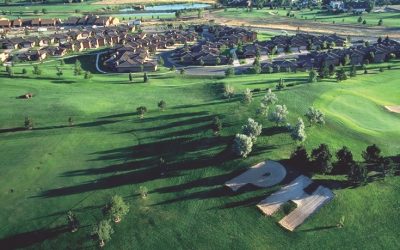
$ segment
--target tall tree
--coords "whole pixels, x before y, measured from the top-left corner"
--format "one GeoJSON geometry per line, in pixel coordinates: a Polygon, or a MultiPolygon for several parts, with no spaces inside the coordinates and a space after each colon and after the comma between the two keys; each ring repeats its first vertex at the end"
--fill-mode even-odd
{"type": "Polygon", "coordinates": [[[249,155],[252,150],[253,142],[252,138],[246,135],[242,134],[236,134],[233,145],[232,149],[234,153],[238,156],[245,158],[249,155]]]}
{"type": "Polygon", "coordinates": [[[257,122],[253,119],[249,117],[246,124],[242,126],[242,134],[244,134],[252,138],[253,142],[255,142],[257,138],[262,132],[262,125],[257,122]]]}
{"type": "Polygon", "coordinates": [[[313,107],[309,107],[309,108],[305,115],[310,124],[310,126],[314,124],[324,124],[325,122],[324,114],[319,110],[313,107]]]}
{"type": "Polygon", "coordinates": [[[287,109],[285,105],[276,105],[274,110],[271,111],[269,115],[269,120],[276,123],[276,126],[278,126],[283,123],[286,122],[286,118],[289,112],[288,113],[287,109]]]}
{"type": "Polygon", "coordinates": [[[106,214],[110,216],[113,221],[117,223],[121,221],[122,217],[126,215],[129,211],[129,207],[124,201],[122,197],[118,195],[114,195],[111,199],[106,205],[105,208],[106,214]]]}
{"type": "Polygon", "coordinates": [[[253,96],[253,95],[250,89],[248,88],[246,88],[243,93],[242,96],[242,103],[246,104],[250,104],[252,102],[253,96]]]}
{"type": "Polygon", "coordinates": [[[96,238],[99,242],[100,247],[102,247],[105,245],[105,241],[109,241],[111,238],[111,236],[114,232],[114,230],[113,230],[109,220],[102,220],[93,228],[92,233],[92,235],[96,237],[96,238]]]}
{"type": "Polygon", "coordinates": [[[165,101],[164,100],[160,100],[162,101],[159,101],[157,105],[158,107],[161,111],[164,111],[167,105],[165,101]]]}
{"type": "Polygon", "coordinates": [[[381,149],[375,144],[368,146],[365,151],[362,152],[362,156],[366,163],[373,164],[378,163],[382,158],[380,154],[381,154],[381,149]]]}
{"type": "Polygon", "coordinates": [[[303,120],[300,118],[298,118],[298,120],[292,131],[291,136],[293,140],[301,142],[305,141],[306,137],[305,128],[303,120]]]}
{"type": "Polygon", "coordinates": [[[301,146],[297,146],[297,147],[292,153],[290,159],[294,167],[298,167],[307,171],[310,171],[309,166],[309,157],[305,147],[303,146],[305,145],[299,145],[301,146]]]}
{"type": "Polygon", "coordinates": [[[353,161],[353,156],[351,151],[345,146],[344,145],[341,149],[336,152],[336,155],[337,161],[335,162],[333,172],[337,174],[344,174],[349,173],[349,172],[355,163],[354,159],[353,161]]]}
{"type": "Polygon", "coordinates": [[[141,120],[142,119],[143,119],[146,112],[147,112],[147,108],[145,106],[141,106],[136,109],[138,114],[141,120]]]}
{"type": "Polygon", "coordinates": [[[329,174],[332,170],[332,166],[331,159],[332,161],[332,156],[327,145],[325,144],[319,144],[321,145],[317,148],[312,150],[311,156],[313,165],[315,170],[316,171],[325,174],[329,174]]]}

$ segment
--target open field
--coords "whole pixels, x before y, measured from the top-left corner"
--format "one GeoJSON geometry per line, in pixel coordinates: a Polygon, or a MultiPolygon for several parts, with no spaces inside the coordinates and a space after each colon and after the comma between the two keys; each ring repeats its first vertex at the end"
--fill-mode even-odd
{"type": "MultiPolygon", "coordinates": [[[[272,123],[254,114],[266,87],[274,88],[279,78],[284,78],[286,83],[298,84],[277,93],[280,102],[288,106],[289,121],[293,122],[312,105],[326,112],[326,126],[306,128],[307,136],[306,147],[310,149],[321,143],[327,143],[333,151],[345,145],[351,149],[357,160],[366,146],[376,142],[386,156],[399,155],[400,117],[386,110],[384,105],[397,105],[399,95],[398,80],[400,76],[399,61],[391,69],[381,73],[371,68],[368,75],[359,74],[356,78],[339,83],[332,79],[312,84],[306,84],[307,73],[283,73],[267,75],[244,75],[226,78],[180,76],[170,72],[150,74],[149,84],[142,83],[142,74],[135,74],[135,83],[129,84],[127,74],[96,74],[90,81],[72,74],[73,60],[67,60],[62,78],[56,77],[56,62],[41,64],[43,74],[40,78],[32,75],[30,66],[26,66],[29,75],[21,75],[22,66],[15,67],[16,77],[12,79],[5,77],[3,70],[0,80],[1,106],[0,121],[0,173],[1,179],[0,246],[40,249],[95,248],[95,243],[87,239],[91,227],[101,216],[101,208],[111,195],[118,194],[124,197],[130,205],[130,212],[115,228],[116,233],[106,245],[106,249],[186,249],[191,248],[204,249],[322,249],[344,248],[349,249],[398,249],[400,242],[398,237],[400,197],[400,178],[392,177],[357,188],[336,189],[334,199],[292,233],[286,232],[276,224],[281,217],[264,218],[254,205],[279,188],[259,189],[247,189],[235,194],[224,188],[223,184],[254,164],[268,159],[280,161],[287,158],[296,146],[288,133],[274,127],[272,123]],[[264,129],[249,157],[245,160],[234,158],[229,154],[231,140],[249,116],[263,124],[264,129]],[[238,94],[246,88],[262,88],[251,105],[245,106],[236,99],[229,101],[221,98],[221,88],[224,83],[233,84],[238,94]],[[65,213],[71,209],[75,211],[83,227],[76,233],[67,233],[62,226],[66,224],[65,213]],[[208,127],[216,114],[222,119],[224,127],[220,136],[215,136],[208,127]],[[166,159],[169,171],[161,176],[157,164],[160,156],[166,159]],[[32,131],[20,130],[26,115],[33,119],[34,127],[32,131]],[[150,110],[142,120],[137,117],[135,108],[144,104],[150,110]],[[146,186],[149,190],[148,199],[141,199],[138,194],[139,186],[146,186]],[[31,100],[15,99],[28,91],[35,95],[31,100]],[[157,102],[163,99],[168,103],[164,112],[157,109],[157,102]],[[337,229],[336,225],[343,214],[346,218],[345,228],[337,229]],[[68,117],[73,117],[75,126],[68,126],[68,117]]],[[[343,183],[345,177],[315,176],[325,183],[343,183]]],[[[94,56],[81,59],[84,70],[93,70],[94,56]]]]}
{"type": "Polygon", "coordinates": [[[294,31],[299,30],[303,32],[318,33],[336,33],[343,36],[352,35],[350,36],[364,37],[368,38],[388,35],[393,38],[400,39],[399,31],[400,27],[397,21],[397,16],[392,13],[375,13],[365,14],[367,25],[356,24],[358,16],[354,16],[342,17],[334,23],[330,20],[321,17],[321,21],[317,16],[316,21],[312,18],[318,12],[314,11],[304,11],[303,20],[300,14],[293,11],[295,17],[290,18],[286,16],[287,10],[273,10],[265,9],[248,12],[244,9],[238,8],[229,8],[225,11],[219,11],[211,12],[208,16],[209,19],[213,19],[218,23],[222,23],[233,26],[249,26],[255,28],[273,29],[277,30],[294,31]],[[383,19],[383,26],[375,26],[381,16],[383,19]],[[308,15],[313,16],[306,19],[304,18],[308,15]],[[354,23],[349,21],[354,19],[354,23]],[[368,25],[374,23],[374,26],[368,25]],[[341,21],[344,17],[344,22],[341,21]]]}
{"type": "Polygon", "coordinates": [[[189,0],[101,0],[93,3],[94,4],[104,5],[117,4],[139,4],[150,5],[154,5],[162,3],[166,4],[183,3],[194,3],[192,2],[199,3],[208,3],[213,4],[217,2],[214,0],[195,0],[197,1],[189,0]]]}

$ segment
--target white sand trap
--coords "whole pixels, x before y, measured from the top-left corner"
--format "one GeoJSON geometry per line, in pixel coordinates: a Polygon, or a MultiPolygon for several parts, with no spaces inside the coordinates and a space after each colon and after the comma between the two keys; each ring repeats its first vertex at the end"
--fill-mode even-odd
{"type": "Polygon", "coordinates": [[[391,112],[398,113],[400,113],[400,106],[385,106],[385,108],[391,112]]]}
{"type": "Polygon", "coordinates": [[[296,204],[299,206],[289,214],[279,221],[279,224],[290,231],[292,231],[306,220],[310,216],[325,204],[331,200],[334,196],[333,192],[329,189],[322,186],[319,186],[313,193],[312,195],[308,195],[301,199],[297,200],[296,204]]]}
{"type": "Polygon", "coordinates": [[[270,216],[276,212],[283,204],[291,200],[298,204],[300,200],[308,195],[303,190],[312,183],[311,179],[303,175],[300,175],[288,185],[283,187],[278,191],[269,196],[265,199],[260,202],[257,206],[263,214],[270,216]]]}
{"type": "Polygon", "coordinates": [[[258,187],[268,187],[273,186],[281,182],[285,178],[286,174],[286,170],[284,166],[277,162],[273,161],[266,161],[257,164],[251,167],[247,171],[240,175],[225,183],[226,186],[230,188],[234,191],[236,191],[243,186],[248,184],[252,184],[258,187]]]}

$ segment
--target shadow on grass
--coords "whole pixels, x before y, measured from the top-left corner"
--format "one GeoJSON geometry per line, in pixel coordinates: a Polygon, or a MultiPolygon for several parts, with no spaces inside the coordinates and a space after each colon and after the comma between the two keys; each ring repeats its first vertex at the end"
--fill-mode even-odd
{"type": "Polygon", "coordinates": [[[55,227],[57,228],[47,229],[42,229],[35,231],[27,232],[14,235],[4,239],[0,240],[0,245],[2,249],[15,249],[29,247],[35,244],[43,241],[49,239],[54,238],[61,234],[65,233],[69,230],[68,229],[67,227],[55,227]]]}
{"type": "Polygon", "coordinates": [[[319,231],[331,229],[337,229],[339,228],[335,225],[331,225],[333,226],[324,226],[312,228],[310,229],[298,230],[298,232],[310,232],[319,231]]]}

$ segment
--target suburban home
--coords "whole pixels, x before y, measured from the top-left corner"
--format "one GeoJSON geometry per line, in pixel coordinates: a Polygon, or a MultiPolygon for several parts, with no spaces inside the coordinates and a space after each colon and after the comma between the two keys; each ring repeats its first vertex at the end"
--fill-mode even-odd
{"type": "Polygon", "coordinates": [[[16,19],[12,21],[12,26],[15,27],[22,27],[23,25],[23,20],[21,19],[16,19]]]}
{"type": "Polygon", "coordinates": [[[3,51],[1,52],[0,53],[0,62],[5,62],[9,57],[9,53],[7,53],[3,51]]]}
{"type": "Polygon", "coordinates": [[[10,28],[12,24],[10,20],[6,19],[0,19],[0,28],[10,28]]]}

